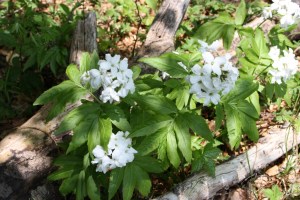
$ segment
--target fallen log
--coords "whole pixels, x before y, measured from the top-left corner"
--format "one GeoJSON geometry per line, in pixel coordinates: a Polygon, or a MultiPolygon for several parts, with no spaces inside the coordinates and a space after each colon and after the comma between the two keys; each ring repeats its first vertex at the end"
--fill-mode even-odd
{"type": "Polygon", "coordinates": [[[275,128],[270,129],[268,136],[261,138],[257,144],[251,148],[245,153],[229,161],[219,165],[216,168],[215,177],[210,177],[207,173],[202,172],[195,174],[188,178],[183,182],[174,187],[171,192],[169,192],[155,199],[158,200],[189,200],[187,199],[195,200],[208,199],[213,197],[221,190],[235,185],[241,182],[248,177],[255,171],[258,171],[265,168],[272,163],[285,154],[294,147],[300,144],[300,134],[295,132],[290,127],[285,129],[275,128]]]}
{"type": "MultiPolygon", "coordinates": [[[[45,119],[51,109],[51,105],[45,105],[32,117],[26,122],[18,128],[5,136],[0,142],[0,200],[15,199],[26,199],[28,194],[28,190],[48,175],[52,168],[52,156],[48,155],[57,147],[51,137],[51,133],[56,129],[64,115],[78,105],[76,102],[75,104],[68,106],[64,114],[62,114],[47,123],[45,119]]],[[[85,19],[78,22],[78,24],[74,34],[70,62],[77,63],[81,56],[81,52],[86,51],[93,52],[97,46],[96,39],[96,15],[93,13],[89,13],[85,19]]]]}

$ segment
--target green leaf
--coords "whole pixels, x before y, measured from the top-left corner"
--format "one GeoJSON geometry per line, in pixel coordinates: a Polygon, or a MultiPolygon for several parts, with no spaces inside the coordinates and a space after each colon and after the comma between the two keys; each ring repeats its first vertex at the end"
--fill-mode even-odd
{"type": "Polygon", "coordinates": [[[227,49],[229,49],[231,45],[234,36],[235,26],[234,21],[231,16],[227,13],[221,13],[220,16],[213,20],[206,23],[199,28],[194,36],[194,37],[202,39],[208,42],[209,44],[217,40],[222,38],[223,39],[224,47],[227,49]]]}
{"type": "Polygon", "coordinates": [[[124,168],[117,168],[113,169],[110,175],[109,184],[108,192],[109,194],[109,199],[112,199],[119,188],[122,182],[124,175],[124,168]]]}
{"type": "Polygon", "coordinates": [[[178,147],[180,150],[182,154],[188,163],[190,163],[192,158],[191,143],[191,136],[189,132],[189,129],[185,121],[179,117],[179,118],[176,119],[174,125],[174,131],[175,131],[178,143],[178,147]]]}
{"type": "Polygon", "coordinates": [[[130,200],[133,194],[133,193],[136,183],[135,169],[133,165],[131,164],[127,164],[127,167],[126,165],[124,174],[123,183],[123,189],[122,191],[123,195],[123,199],[126,200],[130,200]]]}
{"type": "MultiPolygon", "coordinates": [[[[90,66],[89,64],[90,68],[90,69],[94,69],[98,68],[98,64],[99,58],[97,51],[93,51],[93,52],[90,56],[90,66]]],[[[88,61],[87,59],[86,63],[88,61]]]]}
{"type": "Polygon", "coordinates": [[[147,125],[136,130],[130,134],[130,137],[137,137],[150,135],[154,133],[160,129],[166,126],[172,122],[172,120],[168,119],[170,120],[166,120],[158,122],[148,125],[147,125]]]}
{"type": "Polygon", "coordinates": [[[176,55],[173,53],[166,53],[159,57],[141,58],[139,61],[147,64],[153,67],[169,74],[174,78],[182,78],[188,75],[188,72],[176,63],[179,62],[176,58],[176,55]]]}
{"type": "Polygon", "coordinates": [[[177,143],[174,131],[173,132],[173,127],[169,127],[169,131],[167,135],[167,154],[171,164],[177,169],[180,163],[180,158],[177,149],[177,143]]]}
{"type": "Polygon", "coordinates": [[[92,200],[100,200],[100,188],[98,188],[92,175],[89,175],[87,179],[86,192],[87,190],[88,197],[92,200]]]}
{"type": "Polygon", "coordinates": [[[245,19],[247,14],[246,5],[245,1],[243,0],[242,0],[239,5],[236,11],[235,18],[235,24],[238,25],[242,25],[245,19]]]}
{"type": "Polygon", "coordinates": [[[160,142],[164,139],[165,139],[166,135],[168,131],[168,126],[166,126],[158,130],[155,133],[145,137],[144,138],[141,142],[137,147],[136,149],[139,153],[140,155],[144,156],[152,152],[159,147],[160,142]]]}
{"type": "Polygon", "coordinates": [[[131,69],[133,72],[133,78],[132,76],[133,80],[136,80],[139,76],[141,72],[141,67],[140,67],[136,65],[135,65],[131,67],[131,69]]]}
{"type": "Polygon", "coordinates": [[[245,77],[246,78],[242,78],[238,79],[236,83],[234,88],[226,95],[222,98],[222,102],[226,103],[228,102],[232,102],[245,99],[258,89],[258,84],[253,82],[253,80],[250,76],[249,78],[245,77]]]}
{"type": "Polygon", "coordinates": [[[134,166],[135,176],[137,177],[136,180],[136,187],[139,192],[144,196],[146,196],[150,193],[151,187],[151,181],[148,174],[138,166],[136,165],[132,165],[134,166]]]}
{"type": "Polygon", "coordinates": [[[192,165],[192,172],[196,172],[201,170],[203,168],[205,160],[204,159],[202,152],[202,150],[195,150],[197,151],[193,151],[193,159],[191,167],[192,165]]]}
{"type": "Polygon", "coordinates": [[[50,174],[47,178],[49,180],[54,181],[62,179],[65,179],[69,177],[73,174],[74,170],[74,169],[73,165],[72,167],[65,167],[58,170],[50,174]]]}
{"type": "Polygon", "coordinates": [[[163,169],[161,163],[156,159],[152,157],[148,156],[142,156],[136,155],[134,160],[134,164],[139,166],[140,167],[144,170],[150,173],[162,173],[163,171],[163,169]]]}
{"type": "Polygon", "coordinates": [[[260,112],[260,108],[259,97],[259,95],[257,91],[253,93],[246,99],[252,104],[253,104],[259,116],[260,112]]]}
{"type": "Polygon", "coordinates": [[[241,140],[242,133],[241,130],[241,123],[237,111],[234,109],[228,104],[226,105],[225,103],[224,108],[225,108],[226,122],[227,131],[228,133],[229,143],[232,149],[238,147],[241,140]]]}
{"type": "Polygon", "coordinates": [[[112,132],[112,126],[110,120],[111,119],[103,119],[99,118],[99,128],[100,138],[100,142],[101,146],[105,149],[107,149],[107,146],[109,142],[112,132]]]}
{"type": "Polygon", "coordinates": [[[78,166],[82,166],[82,157],[70,155],[62,155],[60,156],[54,160],[53,164],[57,166],[69,167],[73,167],[73,168],[78,166]]]}
{"type": "Polygon", "coordinates": [[[176,99],[176,105],[179,110],[183,110],[181,109],[188,104],[188,100],[190,95],[189,90],[190,89],[186,86],[182,87],[178,87],[172,90],[173,91],[166,96],[171,99],[171,100],[176,99]]]}
{"type": "Polygon", "coordinates": [[[85,178],[85,172],[83,169],[79,174],[77,183],[76,192],[76,200],[83,200],[86,195],[86,191],[85,178]]]}
{"type": "Polygon", "coordinates": [[[219,148],[215,147],[210,143],[206,145],[204,149],[204,157],[207,159],[215,159],[219,156],[221,152],[219,148]]]}
{"type": "Polygon", "coordinates": [[[210,159],[206,159],[208,160],[205,160],[204,164],[204,168],[208,173],[210,176],[215,177],[215,164],[214,160],[210,159]]]}
{"type": "MultiPolygon", "coordinates": [[[[259,57],[264,57],[261,55],[267,55],[269,51],[267,45],[267,44],[264,33],[260,28],[257,28],[255,32],[255,42],[257,46],[259,51],[258,50],[259,54],[259,57]]],[[[267,57],[268,59],[268,56],[267,57]]]]}
{"type": "Polygon", "coordinates": [[[82,75],[85,71],[87,71],[91,69],[90,63],[91,65],[91,57],[89,53],[85,52],[84,52],[81,57],[80,63],[80,67],[79,68],[82,75]]]}
{"type": "Polygon", "coordinates": [[[73,110],[65,116],[59,127],[55,132],[54,134],[56,135],[60,133],[74,129],[77,126],[82,122],[87,119],[87,116],[92,115],[100,115],[101,111],[101,109],[98,103],[90,102],[84,102],[83,104],[73,110]]]}
{"type": "MultiPolygon", "coordinates": [[[[98,118],[96,115],[95,118],[90,122],[91,124],[90,128],[86,127],[87,131],[87,142],[88,150],[91,154],[92,150],[97,146],[95,145],[100,145],[102,132],[100,131],[102,131],[100,127],[101,125],[101,119],[98,120],[98,118]]],[[[105,146],[103,146],[104,148],[105,150],[105,146]]]]}
{"type": "Polygon", "coordinates": [[[240,113],[240,118],[242,129],[252,141],[257,142],[259,138],[259,134],[258,130],[256,126],[256,121],[252,118],[247,115],[240,113]]]}
{"type": "Polygon", "coordinates": [[[156,10],[157,4],[157,0],[146,0],[147,5],[151,8],[151,9],[156,10]]]}
{"type": "Polygon", "coordinates": [[[238,104],[232,104],[232,106],[233,106],[240,112],[241,112],[251,118],[255,120],[256,120],[260,117],[259,116],[255,108],[252,104],[245,100],[241,100],[236,103],[238,104]]]}
{"type": "Polygon", "coordinates": [[[234,39],[235,27],[230,25],[225,25],[223,31],[222,36],[224,48],[228,50],[229,49],[230,49],[232,43],[233,37],[234,39]]]}
{"type": "Polygon", "coordinates": [[[69,79],[73,81],[75,83],[80,85],[80,78],[81,74],[76,65],[72,64],[68,66],[66,70],[66,73],[69,79]]]}
{"type": "Polygon", "coordinates": [[[98,116],[96,115],[89,115],[86,119],[77,125],[73,130],[74,134],[73,133],[72,139],[67,150],[67,154],[74,150],[78,148],[82,145],[88,140],[88,136],[91,134],[94,134],[94,132],[97,132],[97,124],[98,116]]]}
{"type": "Polygon", "coordinates": [[[69,80],[67,80],[58,85],[53,87],[50,89],[46,91],[40,96],[39,96],[33,104],[34,105],[40,105],[52,102],[52,106],[50,111],[47,117],[47,120],[50,120],[61,112],[62,112],[65,107],[68,103],[73,103],[80,99],[86,94],[89,92],[86,89],[79,87],[73,82],[69,80]]]}
{"type": "Polygon", "coordinates": [[[123,131],[131,131],[131,127],[127,119],[126,118],[124,111],[118,106],[110,104],[106,104],[102,105],[103,110],[110,119],[113,124],[118,128],[123,131]]]}
{"type": "Polygon", "coordinates": [[[63,180],[61,186],[60,184],[59,190],[64,196],[72,192],[73,191],[75,191],[78,180],[79,174],[75,174],[77,175],[74,175],[68,178],[63,180]]]}
{"type": "Polygon", "coordinates": [[[139,103],[137,104],[139,104],[151,110],[161,114],[168,114],[175,113],[177,112],[177,108],[175,104],[170,100],[165,97],[161,96],[147,95],[143,95],[145,96],[139,96],[134,99],[139,103]]]}
{"type": "Polygon", "coordinates": [[[211,141],[213,140],[213,136],[204,118],[201,116],[195,113],[190,113],[186,112],[186,113],[181,114],[183,119],[187,122],[188,126],[198,135],[199,135],[205,139],[209,141],[211,141]]]}

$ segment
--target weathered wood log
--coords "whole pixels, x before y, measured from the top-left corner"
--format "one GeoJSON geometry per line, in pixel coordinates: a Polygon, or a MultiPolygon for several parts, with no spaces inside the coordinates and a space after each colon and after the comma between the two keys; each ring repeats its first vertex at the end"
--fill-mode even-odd
{"type": "MultiPolygon", "coordinates": [[[[142,57],[149,57],[158,56],[164,53],[169,52],[175,49],[174,41],[176,32],[185,14],[190,1],[191,0],[164,0],[161,5],[147,34],[146,39],[143,45],[137,54],[135,60],[136,60],[142,57]]],[[[154,72],[154,69],[149,67],[145,64],[140,63],[144,73],[149,73],[154,72]]]]}
{"type": "MultiPolygon", "coordinates": [[[[40,180],[47,176],[52,167],[52,157],[48,154],[56,148],[55,142],[51,139],[51,134],[58,126],[64,114],[59,116],[47,123],[45,119],[51,109],[51,105],[45,105],[31,118],[21,126],[7,135],[4,139],[0,141],[0,200],[15,199],[25,199],[28,194],[28,190],[35,185],[40,180]]],[[[96,15],[93,13],[89,13],[85,20],[79,21],[76,29],[74,35],[70,60],[73,63],[78,63],[82,51],[87,51],[92,52],[97,49],[96,36],[96,15]]],[[[65,113],[67,113],[78,105],[76,102],[75,104],[68,106],[65,113]]]]}
{"type": "Polygon", "coordinates": [[[138,53],[138,57],[144,57],[157,56],[170,51],[174,50],[174,41],[176,32],[185,14],[190,1],[191,0],[165,0],[160,7],[156,16],[147,34],[146,39],[142,47],[138,53]]]}
{"type": "Polygon", "coordinates": [[[219,191],[242,182],[246,178],[250,176],[252,172],[263,169],[285,154],[294,147],[300,144],[300,134],[295,132],[290,128],[281,129],[277,128],[269,130],[269,135],[260,139],[258,143],[244,154],[240,155],[235,158],[216,167],[216,177],[211,177],[207,174],[203,172],[195,174],[188,178],[183,182],[174,187],[174,189],[170,192],[155,199],[157,200],[192,200],[196,199],[198,200],[211,198],[219,191]]]}

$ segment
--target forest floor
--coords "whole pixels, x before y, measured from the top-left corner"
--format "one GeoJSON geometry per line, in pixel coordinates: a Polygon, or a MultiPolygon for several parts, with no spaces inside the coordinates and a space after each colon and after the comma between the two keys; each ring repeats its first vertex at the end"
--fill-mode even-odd
{"type": "MultiPolygon", "coordinates": [[[[226,199],[234,200],[255,199],[266,199],[265,194],[267,189],[271,189],[274,195],[274,199],[300,199],[300,164],[299,160],[298,149],[296,149],[281,158],[270,166],[263,170],[258,172],[255,172],[249,177],[241,183],[231,188],[227,188],[219,192],[215,199],[225,200],[226,199]],[[278,189],[273,186],[277,185],[278,189]]],[[[108,49],[109,52],[119,52],[122,56],[131,57],[141,46],[147,32],[147,27],[137,22],[131,24],[126,33],[121,36],[119,41],[116,42],[113,48],[108,49]]],[[[281,106],[272,105],[261,112],[260,119],[257,123],[261,137],[265,136],[271,126],[284,126],[287,124],[275,122],[276,114],[280,108],[280,106],[284,107],[286,103],[282,102],[281,106]]],[[[100,7],[90,1],[86,1],[79,9],[87,11],[95,11],[99,16],[104,15],[111,9],[113,5],[105,0],[100,7]]],[[[0,131],[4,137],[2,133],[17,127],[26,121],[28,116],[20,116],[16,118],[6,119],[0,121],[0,131]]],[[[153,190],[152,197],[156,196],[168,191],[175,184],[173,180],[164,180],[154,179],[153,190]]],[[[9,67],[9,62],[14,53],[13,50],[2,48],[0,47],[0,77],[6,67],[9,67]]],[[[244,140],[241,144],[239,149],[235,151],[231,151],[227,149],[223,152],[223,156],[228,159],[232,158],[243,153],[255,144],[244,140]]],[[[43,0],[42,3],[46,5],[44,8],[46,13],[50,5],[56,4],[58,8],[59,3],[65,3],[65,0],[43,0]]],[[[98,19],[98,26],[103,30],[112,28],[111,24],[113,21],[106,23],[98,19]]],[[[24,101],[16,95],[14,103],[16,107],[24,107],[24,101]]],[[[189,169],[182,171],[183,174],[178,175],[178,181],[182,181],[189,170],[189,169]]],[[[141,12],[139,17],[141,18],[145,17],[147,13],[143,13],[141,12]]],[[[148,17],[155,17],[155,13],[153,10],[148,17]]],[[[101,44],[103,38],[99,37],[97,41],[101,44]]],[[[139,4],[144,5],[146,1],[140,0],[139,4]]],[[[75,6],[71,3],[68,3],[70,7],[75,6]]],[[[213,121],[211,121],[211,126],[213,126],[213,121]]]]}

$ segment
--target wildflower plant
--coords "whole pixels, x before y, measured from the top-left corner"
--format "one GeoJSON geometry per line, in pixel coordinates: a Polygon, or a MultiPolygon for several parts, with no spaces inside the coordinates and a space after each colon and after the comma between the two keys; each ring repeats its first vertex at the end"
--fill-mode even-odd
{"type": "Polygon", "coordinates": [[[265,98],[272,101],[274,97],[283,97],[289,91],[287,87],[296,75],[299,65],[292,51],[294,44],[282,35],[286,30],[276,25],[270,32],[267,39],[260,27],[254,29],[242,26],[247,18],[246,2],[241,1],[234,18],[224,13],[215,19],[204,24],[196,31],[195,38],[199,39],[199,50],[179,53],[175,52],[166,53],[157,57],[142,58],[138,60],[153,67],[158,71],[153,74],[140,74],[141,70],[138,66],[128,66],[128,60],[119,56],[107,54],[103,60],[99,60],[97,54],[83,54],[79,69],[74,65],[68,66],[66,73],[69,79],[43,93],[35,102],[36,105],[52,102],[52,108],[47,119],[49,120],[63,112],[68,104],[81,100],[81,104],[67,114],[54,134],[61,134],[70,130],[73,138],[65,146],[66,154],[57,158],[54,163],[60,168],[49,176],[49,180],[63,180],[59,190],[65,195],[75,193],[77,199],[83,199],[87,196],[91,199],[112,199],[119,190],[124,200],[131,199],[136,189],[142,196],[147,196],[151,190],[150,173],[162,173],[167,170],[174,169],[190,165],[193,172],[205,169],[210,175],[214,176],[215,160],[220,152],[217,146],[225,142],[233,149],[238,148],[243,134],[255,142],[259,137],[256,122],[260,113],[260,99],[265,98]],[[223,47],[228,50],[231,46],[235,31],[240,38],[234,59],[229,51],[221,54],[218,49],[223,47]],[[214,130],[210,130],[205,119],[202,115],[207,106],[212,110],[215,123],[214,130]],[[213,131],[220,131],[222,137],[217,137],[213,131]],[[104,189],[108,192],[100,193],[100,188],[104,189]]]}

